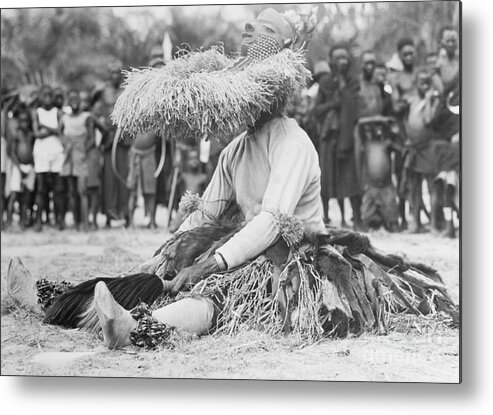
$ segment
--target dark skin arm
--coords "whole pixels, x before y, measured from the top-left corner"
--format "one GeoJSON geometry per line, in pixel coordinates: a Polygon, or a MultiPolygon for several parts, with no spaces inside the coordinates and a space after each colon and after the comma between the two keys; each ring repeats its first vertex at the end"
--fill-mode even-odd
{"type": "Polygon", "coordinates": [[[425,124],[425,125],[429,126],[432,122],[436,114],[437,109],[439,104],[439,99],[438,97],[433,95],[433,91],[429,90],[426,94],[426,104],[423,110],[423,116],[425,124]]]}
{"type": "Polygon", "coordinates": [[[397,77],[392,77],[388,80],[392,88],[391,101],[391,107],[393,112],[398,116],[403,116],[408,109],[409,105],[406,101],[402,99],[401,94],[401,88],[398,81],[397,77]]]}
{"type": "Polygon", "coordinates": [[[18,168],[20,164],[17,155],[17,148],[18,138],[19,137],[16,136],[12,137],[12,139],[7,142],[7,152],[9,156],[13,162],[18,168]]]}
{"type": "Polygon", "coordinates": [[[40,123],[37,112],[33,109],[32,115],[33,125],[33,129],[35,137],[40,139],[45,138],[51,135],[55,135],[59,136],[62,134],[61,129],[61,111],[58,111],[57,115],[58,121],[58,126],[56,129],[48,127],[40,123]]]}
{"type": "Polygon", "coordinates": [[[86,151],[94,147],[95,147],[95,138],[94,129],[95,129],[93,117],[89,116],[86,121],[85,123],[88,133],[86,144],[86,151]]]}
{"type": "Polygon", "coordinates": [[[172,287],[170,291],[172,294],[176,294],[186,286],[188,285],[192,286],[213,273],[220,271],[220,269],[214,257],[211,257],[206,260],[200,263],[195,264],[189,267],[182,269],[172,281],[170,281],[171,287],[172,287]]]}
{"type": "Polygon", "coordinates": [[[96,128],[103,134],[108,131],[105,124],[102,122],[96,117],[92,116],[94,127],[96,128]]]}

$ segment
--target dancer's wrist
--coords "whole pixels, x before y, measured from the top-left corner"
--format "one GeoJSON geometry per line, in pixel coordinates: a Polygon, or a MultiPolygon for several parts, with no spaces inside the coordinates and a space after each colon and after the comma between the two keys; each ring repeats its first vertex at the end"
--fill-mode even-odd
{"type": "Polygon", "coordinates": [[[228,267],[228,265],[224,258],[220,253],[216,253],[213,257],[216,263],[217,268],[218,267],[217,271],[223,271],[227,269],[228,267]]]}

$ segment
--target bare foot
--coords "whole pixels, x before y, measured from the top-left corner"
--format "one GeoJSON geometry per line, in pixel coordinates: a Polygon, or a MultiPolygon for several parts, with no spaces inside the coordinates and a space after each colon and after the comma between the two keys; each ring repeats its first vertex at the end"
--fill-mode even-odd
{"type": "Polygon", "coordinates": [[[7,274],[7,294],[17,303],[22,306],[27,307],[32,311],[38,313],[42,312],[41,307],[38,303],[36,284],[36,280],[25,267],[19,257],[12,257],[9,263],[7,274]]]}
{"type": "Polygon", "coordinates": [[[145,227],[148,229],[157,229],[157,226],[155,222],[151,222],[145,227]]]}
{"type": "Polygon", "coordinates": [[[133,319],[129,311],[120,306],[113,297],[107,286],[104,282],[100,281],[95,285],[94,303],[98,318],[103,331],[104,343],[110,349],[118,348],[130,345],[130,333],[137,325],[137,321],[133,319]]]}
{"type": "Polygon", "coordinates": [[[441,236],[453,239],[456,238],[456,233],[455,228],[453,222],[449,221],[448,223],[447,221],[447,226],[445,230],[441,232],[441,236]]]}

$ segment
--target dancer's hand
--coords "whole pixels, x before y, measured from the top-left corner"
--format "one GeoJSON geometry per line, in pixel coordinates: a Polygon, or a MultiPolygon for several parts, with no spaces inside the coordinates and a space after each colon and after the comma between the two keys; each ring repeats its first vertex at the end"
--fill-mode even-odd
{"type": "Polygon", "coordinates": [[[183,269],[179,272],[175,278],[171,281],[172,285],[171,293],[174,294],[178,293],[183,287],[188,286],[192,286],[215,271],[219,271],[219,267],[214,257],[211,257],[205,261],[198,263],[183,269]]]}

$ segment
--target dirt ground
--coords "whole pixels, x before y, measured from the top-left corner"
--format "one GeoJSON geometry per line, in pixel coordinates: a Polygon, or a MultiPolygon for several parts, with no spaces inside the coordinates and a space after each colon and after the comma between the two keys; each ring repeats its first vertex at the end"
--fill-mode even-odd
{"type": "MultiPolygon", "coordinates": [[[[180,340],[173,350],[163,348],[153,351],[144,351],[133,348],[117,351],[107,351],[96,336],[83,331],[62,329],[42,324],[39,318],[20,309],[1,316],[1,375],[49,375],[124,377],[267,379],[305,379],[347,381],[440,382],[459,382],[459,331],[441,324],[434,319],[418,319],[408,316],[397,329],[384,336],[369,335],[338,340],[326,340],[308,347],[299,339],[292,336],[271,337],[256,331],[243,332],[234,337],[222,335],[180,340]]],[[[71,230],[61,232],[48,228],[42,233],[14,230],[1,233],[1,276],[5,277],[9,260],[13,256],[20,256],[25,265],[36,277],[77,282],[99,275],[115,275],[148,258],[169,236],[163,228],[153,231],[139,227],[130,231],[118,226],[112,229],[102,229],[97,232],[81,233],[71,230]]],[[[389,234],[383,231],[370,233],[374,245],[386,251],[396,253],[426,263],[439,270],[454,300],[459,299],[459,241],[439,238],[429,234],[389,234]]]]}

